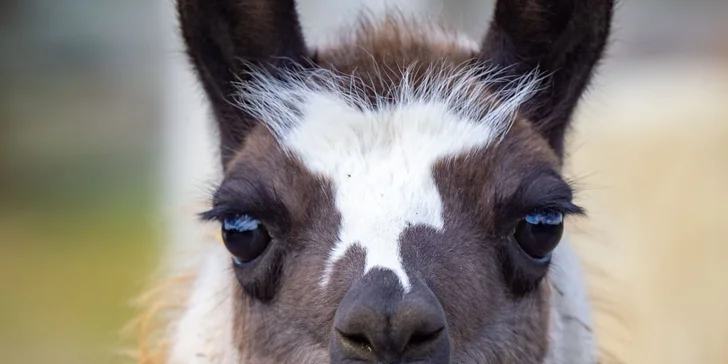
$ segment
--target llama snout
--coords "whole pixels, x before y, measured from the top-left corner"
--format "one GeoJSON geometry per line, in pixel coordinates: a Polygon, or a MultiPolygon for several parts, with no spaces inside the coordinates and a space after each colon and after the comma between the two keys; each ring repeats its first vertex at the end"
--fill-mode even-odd
{"type": "Polygon", "coordinates": [[[375,269],[368,273],[354,284],[340,304],[335,316],[330,345],[332,364],[355,363],[450,363],[450,343],[445,312],[432,292],[426,285],[415,282],[411,291],[405,293],[396,275],[389,270],[375,269]]]}

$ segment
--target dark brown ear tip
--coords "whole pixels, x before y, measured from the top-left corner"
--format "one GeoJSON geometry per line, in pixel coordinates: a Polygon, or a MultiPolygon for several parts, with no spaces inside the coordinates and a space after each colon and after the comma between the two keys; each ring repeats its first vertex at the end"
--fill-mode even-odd
{"type": "Polygon", "coordinates": [[[231,102],[231,97],[236,91],[236,82],[248,82],[256,68],[251,65],[273,72],[281,69],[294,70],[308,58],[308,53],[293,0],[175,0],[181,33],[188,54],[211,104],[220,135],[220,152],[223,165],[232,158],[248,134],[258,122],[231,102]]]}
{"type": "Polygon", "coordinates": [[[483,43],[480,59],[489,59],[496,66],[516,76],[538,69],[548,76],[544,81],[548,86],[541,90],[522,107],[521,114],[533,122],[559,155],[563,154],[564,138],[574,110],[590,82],[596,67],[602,59],[609,41],[615,0],[498,0],[495,11],[495,18],[483,43]]]}

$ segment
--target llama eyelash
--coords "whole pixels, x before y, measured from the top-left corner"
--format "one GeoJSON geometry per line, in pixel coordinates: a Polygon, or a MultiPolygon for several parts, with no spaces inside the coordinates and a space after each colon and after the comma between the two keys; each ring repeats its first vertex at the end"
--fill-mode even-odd
{"type": "Polygon", "coordinates": [[[244,215],[239,210],[227,207],[228,206],[221,205],[215,206],[211,209],[202,213],[198,214],[200,220],[209,222],[211,221],[215,221],[223,223],[225,219],[231,216],[244,215]]]}

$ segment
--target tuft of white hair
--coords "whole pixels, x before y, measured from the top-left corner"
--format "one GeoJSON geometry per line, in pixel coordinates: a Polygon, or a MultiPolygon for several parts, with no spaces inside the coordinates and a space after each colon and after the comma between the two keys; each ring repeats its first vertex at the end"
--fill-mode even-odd
{"type": "Polygon", "coordinates": [[[238,91],[234,96],[235,104],[243,110],[263,123],[280,142],[301,122],[301,109],[313,98],[323,96],[341,100],[365,113],[405,107],[416,104],[442,104],[451,112],[469,122],[487,125],[501,137],[510,129],[519,108],[541,89],[543,78],[537,69],[518,77],[508,75],[505,69],[499,69],[485,65],[452,65],[444,61],[430,66],[422,72],[418,63],[401,68],[401,76],[398,81],[392,82],[391,77],[379,72],[366,81],[356,75],[344,74],[329,69],[296,67],[282,70],[274,75],[270,72],[259,67],[250,66],[249,81],[236,83],[238,91]],[[385,92],[375,93],[371,85],[376,82],[387,86],[385,92]]]}

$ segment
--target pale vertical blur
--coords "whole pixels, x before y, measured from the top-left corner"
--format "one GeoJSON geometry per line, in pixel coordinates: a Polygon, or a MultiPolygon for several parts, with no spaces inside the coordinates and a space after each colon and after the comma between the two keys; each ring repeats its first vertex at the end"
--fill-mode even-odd
{"type": "Polygon", "coordinates": [[[617,358],[607,362],[680,364],[685,363],[728,363],[728,319],[728,268],[725,264],[728,238],[728,219],[724,212],[728,202],[728,69],[725,58],[712,60],[687,57],[682,59],[634,60],[620,65],[599,82],[600,89],[594,92],[579,113],[580,122],[572,138],[572,149],[569,169],[580,191],[580,201],[589,211],[589,220],[576,221],[575,239],[590,269],[593,298],[598,311],[596,321],[603,347],[617,358]]]}
{"type": "Polygon", "coordinates": [[[0,0],[0,364],[41,363],[76,364],[122,362],[115,354],[120,346],[118,330],[134,314],[129,301],[143,286],[156,258],[159,238],[156,208],[158,190],[155,176],[161,150],[159,144],[162,90],[159,78],[163,58],[159,6],[149,0],[0,0]]]}
{"type": "MultiPolygon", "coordinates": [[[[124,357],[111,355],[123,346],[117,331],[133,314],[128,302],[145,285],[167,240],[183,247],[194,245],[201,231],[193,225],[190,203],[202,200],[217,175],[215,149],[201,93],[195,87],[177,43],[171,0],[0,0],[0,289],[0,363],[94,363],[125,362],[124,357]]],[[[578,114],[567,167],[579,190],[579,199],[591,216],[573,223],[574,240],[587,264],[596,308],[596,328],[605,350],[615,356],[604,363],[728,363],[728,309],[728,267],[722,261],[727,254],[728,218],[722,209],[728,202],[728,62],[728,2],[721,0],[634,0],[621,2],[616,16],[615,35],[609,56],[578,114]]],[[[469,33],[482,34],[492,4],[473,0],[400,0],[409,10],[427,12],[469,33]]],[[[350,20],[360,1],[300,0],[307,39],[321,42],[335,27],[350,20]]]]}

